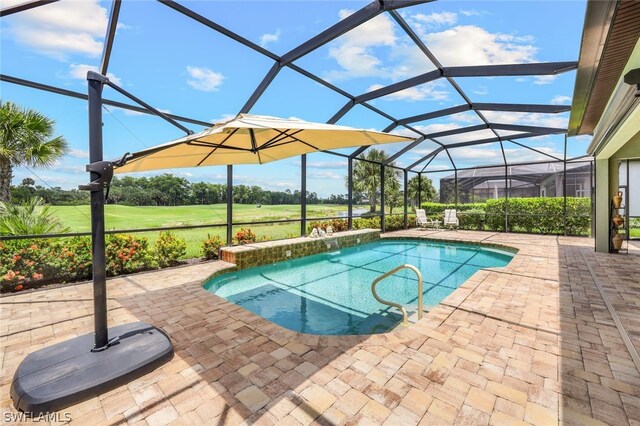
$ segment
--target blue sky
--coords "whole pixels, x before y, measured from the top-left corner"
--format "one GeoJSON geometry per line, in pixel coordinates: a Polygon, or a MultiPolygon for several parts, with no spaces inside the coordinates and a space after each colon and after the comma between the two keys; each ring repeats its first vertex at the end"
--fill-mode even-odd
{"type": "MultiPolygon", "coordinates": [[[[111,80],[164,111],[212,122],[235,116],[272,65],[272,60],[154,1],[124,0],[109,70],[111,80]]],[[[403,17],[444,66],[517,63],[577,60],[586,1],[507,1],[471,2],[442,0],[399,10],[403,17]]],[[[85,71],[99,65],[110,2],[91,0],[65,0],[1,19],[1,73],[85,93],[85,71]]],[[[295,62],[354,96],[431,70],[436,67],[414,46],[389,14],[383,14],[295,62]]],[[[184,5],[277,54],[283,54],[367,4],[361,1],[285,1],[281,2],[201,1],[181,1],[184,5]]],[[[68,139],[72,151],[53,168],[35,171],[48,185],[72,188],[88,180],[83,166],[88,162],[87,113],[86,102],[1,82],[2,100],[39,110],[56,121],[56,133],[68,139]]],[[[345,104],[346,98],[285,67],[250,112],[324,122],[345,104]]],[[[457,82],[473,102],[570,104],[576,72],[569,72],[553,77],[456,78],[457,82]]],[[[183,136],[182,132],[160,119],[109,107],[104,112],[105,158],[113,158],[183,136]]],[[[397,119],[462,104],[463,100],[443,78],[434,82],[376,99],[371,103],[397,119]]],[[[237,184],[257,184],[270,189],[300,189],[299,157],[261,166],[235,166],[234,177],[237,184]]],[[[308,156],[308,189],[320,194],[345,193],[346,160],[325,153],[308,156]]],[[[501,164],[502,157],[497,144],[452,149],[450,154],[458,167],[501,164]]],[[[565,127],[569,113],[551,115],[496,112],[484,112],[490,122],[565,127]]],[[[337,123],[380,131],[390,123],[387,119],[361,106],[356,106],[337,123]]],[[[413,124],[426,133],[482,123],[475,114],[470,112],[413,124]]],[[[222,166],[197,169],[177,169],[170,171],[194,181],[224,182],[226,170],[222,166]]],[[[518,141],[562,158],[563,135],[518,141]]],[[[544,160],[541,155],[506,142],[508,161],[544,160]]],[[[397,160],[404,167],[430,152],[435,145],[427,141],[397,160]]],[[[568,157],[584,155],[589,137],[569,138],[568,157]]],[[[430,172],[450,168],[452,164],[444,152],[428,165],[430,172]]],[[[492,136],[486,132],[442,138],[441,142],[448,143],[492,136]]],[[[17,168],[14,183],[32,174],[28,169],[17,168]]],[[[107,87],[104,98],[127,101],[107,87]]],[[[388,152],[396,152],[403,144],[388,145],[388,152]]],[[[203,128],[188,124],[196,132],[203,128]]]]}

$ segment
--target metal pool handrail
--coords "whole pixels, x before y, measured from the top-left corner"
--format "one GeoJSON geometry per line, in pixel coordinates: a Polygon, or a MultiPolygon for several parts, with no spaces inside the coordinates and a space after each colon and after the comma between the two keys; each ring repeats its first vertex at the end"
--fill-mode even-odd
{"type": "Polygon", "coordinates": [[[385,300],[379,297],[375,289],[376,285],[381,281],[393,275],[403,269],[409,269],[414,271],[418,278],[418,320],[422,319],[423,315],[423,280],[421,272],[414,266],[409,264],[403,264],[393,269],[378,277],[372,282],[371,289],[374,298],[379,302],[400,309],[403,314],[403,325],[408,325],[408,314],[404,306],[397,303],[385,300]]]}

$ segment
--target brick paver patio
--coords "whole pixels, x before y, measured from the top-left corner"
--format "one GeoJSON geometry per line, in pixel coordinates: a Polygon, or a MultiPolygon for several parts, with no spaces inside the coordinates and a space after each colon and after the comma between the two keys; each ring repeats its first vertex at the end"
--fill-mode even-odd
{"type": "MultiPolygon", "coordinates": [[[[214,262],[108,280],[110,326],[142,319],[164,329],[173,341],[176,353],[172,362],[132,383],[62,411],[69,413],[74,424],[242,424],[434,424],[613,424],[617,425],[640,424],[640,373],[622,335],[628,335],[631,347],[640,348],[640,250],[634,249],[628,256],[595,254],[592,239],[460,231],[424,231],[413,230],[386,234],[496,243],[521,250],[507,267],[481,270],[416,324],[385,335],[332,337],[303,335],[288,331],[201,289],[201,283],[209,274],[229,264],[214,262]],[[625,328],[621,334],[593,277],[594,275],[625,328]]],[[[82,284],[8,296],[0,299],[0,360],[2,367],[0,390],[3,422],[13,411],[8,389],[16,366],[29,352],[93,330],[91,285],[82,284]]]]}

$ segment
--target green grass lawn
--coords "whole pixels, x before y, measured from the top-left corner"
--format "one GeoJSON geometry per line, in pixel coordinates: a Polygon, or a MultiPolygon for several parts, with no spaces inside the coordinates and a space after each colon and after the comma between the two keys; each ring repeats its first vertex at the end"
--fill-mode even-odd
{"type": "MultiPolygon", "coordinates": [[[[141,207],[114,205],[105,205],[105,229],[110,230],[119,230],[191,225],[216,224],[226,224],[226,204],[164,207],[145,206],[141,207]]],[[[300,218],[300,205],[264,205],[260,207],[253,205],[233,204],[233,222],[246,222],[300,218]]],[[[52,206],[51,211],[73,232],[90,232],[90,206],[84,206],[52,206]]],[[[187,258],[201,257],[201,242],[209,235],[217,235],[226,240],[226,227],[209,228],[172,231],[187,241],[187,258]]],[[[300,222],[281,224],[257,225],[247,225],[260,237],[267,237],[271,239],[278,239],[300,235],[300,222]]],[[[347,212],[347,205],[307,205],[307,218],[339,216],[341,212],[347,212]]],[[[158,232],[135,233],[137,235],[147,237],[152,245],[157,238],[158,232]]],[[[233,228],[235,233],[240,226],[233,228]]]]}
{"type": "MultiPolygon", "coordinates": [[[[147,206],[141,207],[115,205],[105,205],[105,229],[127,229],[226,223],[226,204],[162,207],[147,206]]],[[[253,205],[233,204],[233,222],[245,222],[300,218],[300,205],[264,205],[260,207],[253,205]]],[[[60,219],[62,223],[74,232],[90,231],[90,206],[86,206],[52,206],[51,211],[60,219]]],[[[342,212],[347,212],[347,205],[307,205],[307,218],[337,216],[342,212]]]]}

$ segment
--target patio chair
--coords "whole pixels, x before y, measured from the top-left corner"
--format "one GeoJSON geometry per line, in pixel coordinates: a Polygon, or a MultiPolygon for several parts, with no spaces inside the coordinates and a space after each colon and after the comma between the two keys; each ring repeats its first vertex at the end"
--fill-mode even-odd
{"type": "Polygon", "coordinates": [[[454,209],[445,209],[444,218],[444,226],[448,226],[450,229],[453,228],[457,229],[459,225],[459,221],[456,214],[456,210],[454,209]]]}
{"type": "Polygon", "coordinates": [[[416,209],[416,221],[418,226],[422,228],[427,228],[431,227],[435,228],[439,228],[440,221],[431,219],[426,216],[426,213],[424,209],[416,209]]]}

